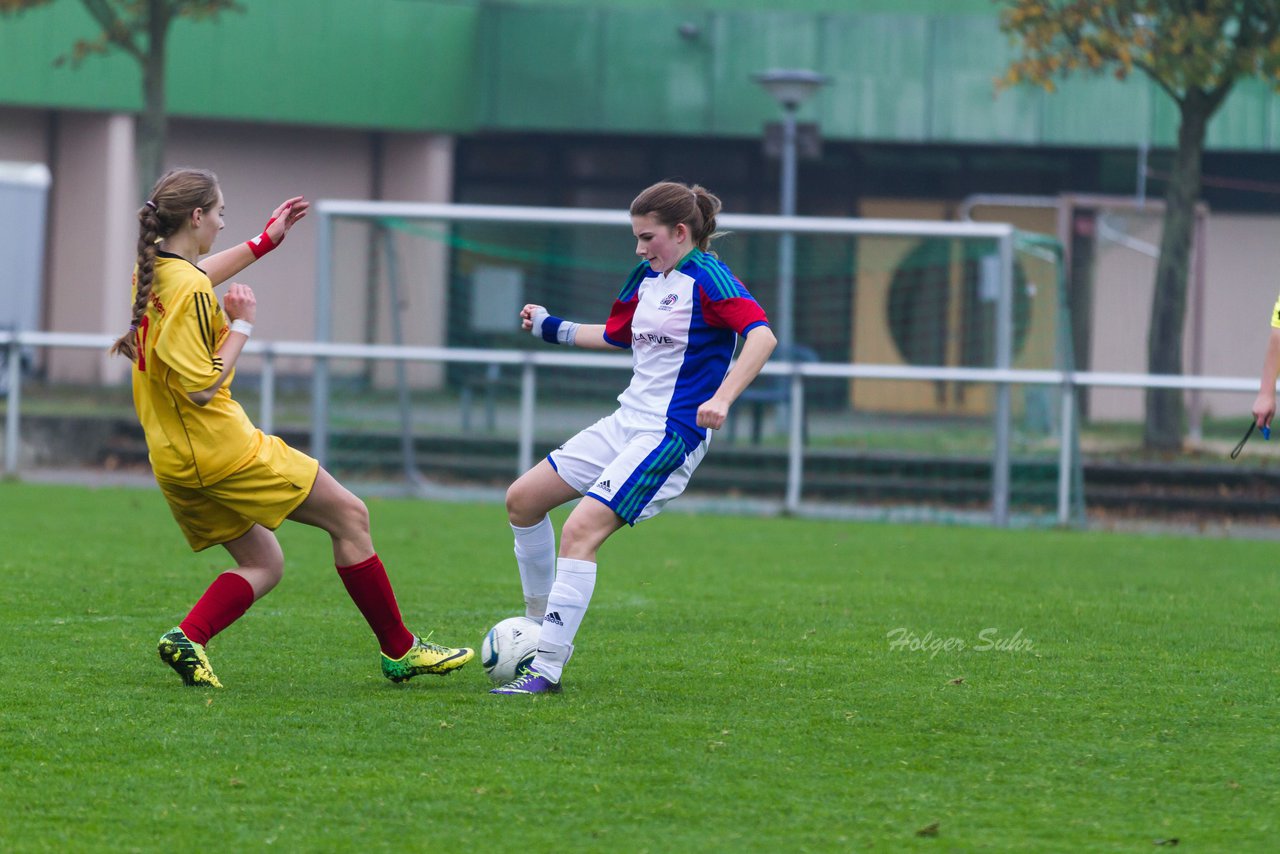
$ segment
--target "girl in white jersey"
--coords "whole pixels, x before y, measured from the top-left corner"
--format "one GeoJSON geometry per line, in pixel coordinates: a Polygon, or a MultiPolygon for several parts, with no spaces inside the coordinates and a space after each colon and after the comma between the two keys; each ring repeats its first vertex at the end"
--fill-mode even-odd
{"type": "Polygon", "coordinates": [[[763,310],[725,265],[708,252],[721,202],[701,186],[665,181],[646,188],[629,207],[641,263],[632,271],[604,324],[578,324],[552,316],[540,305],[526,305],[521,313],[524,328],[547,342],[600,350],[631,349],[634,373],[616,412],[577,434],[518,479],[508,490],[506,501],[528,616],[543,623],[537,653],[531,665],[492,694],[523,695],[559,692],[563,669],[573,651],[575,637],[595,587],[597,550],[614,531],[657,514],[665,503],[680,494],[706,452],[712,430],[722,427],[732,404],[758,374],[777,344],[763,310]],[[548,511],[584,495],[563,525],[558,551],[548,511]],[[732,371],[729,365],[739,336],[746,340],[732,371]]]}

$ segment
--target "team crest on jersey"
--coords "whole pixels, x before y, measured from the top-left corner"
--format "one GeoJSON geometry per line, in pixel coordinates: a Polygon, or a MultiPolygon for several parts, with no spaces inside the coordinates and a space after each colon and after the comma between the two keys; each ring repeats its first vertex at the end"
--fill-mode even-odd
{"type": "Polygon", "coordinates": [[[679,300],[678,294],[674,293],[670,293],[659,302],[658,309],[664,311],[670,311],[679,300]]]}

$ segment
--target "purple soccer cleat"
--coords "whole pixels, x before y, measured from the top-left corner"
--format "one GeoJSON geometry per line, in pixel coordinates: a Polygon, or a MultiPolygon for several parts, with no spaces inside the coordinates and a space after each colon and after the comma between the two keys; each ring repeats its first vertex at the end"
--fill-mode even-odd
{"type": "Polygon", "coordinates": [[[491,690],[490,693],[501,695],[531,695],[557,693],[561,691],[561,683],[553,681],[530,665],[518,672],[515,679],[491,690]]]}

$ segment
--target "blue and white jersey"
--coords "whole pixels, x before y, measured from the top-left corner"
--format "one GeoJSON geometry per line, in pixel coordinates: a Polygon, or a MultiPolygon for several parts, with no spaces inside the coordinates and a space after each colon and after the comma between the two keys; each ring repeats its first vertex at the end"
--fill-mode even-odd
{"type": "Polygon", "coordinates": [[[708,429],[696,426],[697,408],[713,396],[727,372],[738,338],[756,326],[769,324],[764,311],[729,268],[712,255],[695,249],[666,275],[653,270],[646,261],[636,266],[615,302],[606,326],[605,340],[618,348],[630,347],[633,353],[633,378],[618,400],[625,408],[666,417],[668,426],[693,449],[708,437],[708,429]]]}

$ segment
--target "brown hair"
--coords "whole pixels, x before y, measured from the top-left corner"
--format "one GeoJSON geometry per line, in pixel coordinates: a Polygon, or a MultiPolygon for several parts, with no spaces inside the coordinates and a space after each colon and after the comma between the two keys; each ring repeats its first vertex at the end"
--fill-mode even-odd
{"type": "Polygon", "coordinates": [[[697,183],[691,186],[679,182],[664,181],[652,185],[640,193],[631,204],[629,213],[633,216],[653,215],[658,222],[670,228],[683,223],[689,228],[695,244],[701,251],[708,251],[711,240],[721,235],[716,232],[716,217],[721,209],[721,200],[697,183]]]}
{"type": "Polygon", "coordinates": [[[133,305],[129,330],[111,346],[110,354],[122,354],[134,362],[137,358],[137,327],[145,313],[155,275],[154,268],[158,242],[176,233],[197,208],[208,211],[218,203],[218,179],[211,171],[185,168],[170,171],[160,178],[152,190],[150,198],[139,210],[137,214],[140,226],[137,248],[136,295],[133,305]]]}

